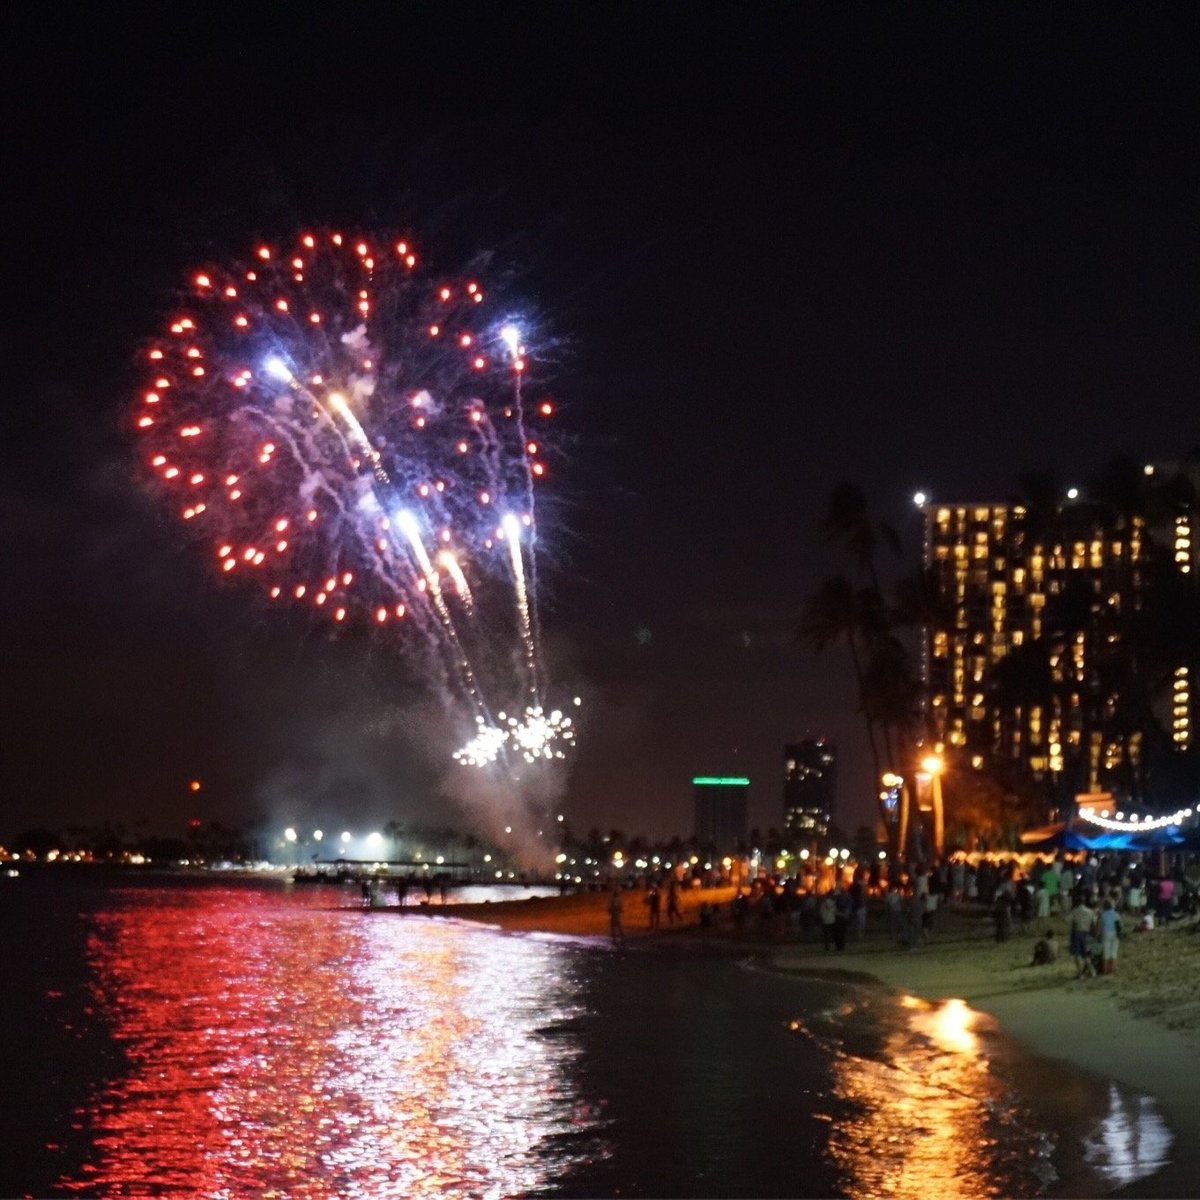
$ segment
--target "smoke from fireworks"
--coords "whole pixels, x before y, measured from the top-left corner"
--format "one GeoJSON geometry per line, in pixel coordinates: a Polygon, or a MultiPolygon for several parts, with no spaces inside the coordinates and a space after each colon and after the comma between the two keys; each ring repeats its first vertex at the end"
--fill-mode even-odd
{"type": "Polygon", "coordinates": [[[385,626],[428,658],[439,682],[460,698],[474,736],[454,757],[469,765],[561,758],[574,733],[571,718],[546,706],[538,642],[535,485],[546,473],[541,434],[554,413],[550,400],[528,406],[521,390],[527,355],[519,325],[492,313],[480,281],[427,278],[410,243],[316,233],[302,235],[291,249],[260,245],[251,261],[229,268],[210,266],[196,273],[165,333],[144,349],[147,376],[134,419],[151,477],[222,573],[248,581],[276,602],[307,606],[335,622],[385,626]]]}

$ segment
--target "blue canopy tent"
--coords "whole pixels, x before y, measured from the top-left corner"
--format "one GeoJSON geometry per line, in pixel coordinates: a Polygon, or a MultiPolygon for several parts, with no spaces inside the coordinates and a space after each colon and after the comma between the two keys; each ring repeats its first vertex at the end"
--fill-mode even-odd
{"type": "Polygon", "coordinates": [[[1075,822],[1028,831],[1020,836],[1023,849],[1034,852],[1047,852],[1056,850],[1110,852],[1142,852],[1185,845],[1188,840],[1178,826],[1166,826],[1149,830],[1107,830],[1100,827],[1080,822],[1075,822]]]}

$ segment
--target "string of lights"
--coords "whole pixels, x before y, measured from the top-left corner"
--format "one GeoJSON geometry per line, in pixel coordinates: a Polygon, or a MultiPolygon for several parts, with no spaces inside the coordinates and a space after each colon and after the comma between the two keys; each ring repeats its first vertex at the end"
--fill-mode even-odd
{"type": "Polygon", "coordinates": [[[1181,824],[1193,815],[1193,809],[1189,807],[1164,816],[1152,816],[1135,813],[1128,814],[1118,811],[1113,820],[1105,809],[1099,814],[1087,809],[1080,810],[1079,815],[1084,820],[1107,830],[1124,832],[1133,831],[1151,831],[1181,824]]]}

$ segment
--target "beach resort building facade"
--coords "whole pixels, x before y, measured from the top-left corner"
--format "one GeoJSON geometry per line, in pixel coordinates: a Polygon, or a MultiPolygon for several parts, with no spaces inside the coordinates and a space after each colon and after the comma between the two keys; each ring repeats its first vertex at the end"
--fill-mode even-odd
{"type": "Polygon", "coordinates": [[[1198,690],[1195,625],[1200,620],[1197,488],[1183,487],[1176,500],[1144,513],[1086,499],[1074,489],[1050,510],[1008,500],[923,504],[925,562],[934,603],[921,648],[927,723],[933,737],[958,764],[981,769],[1005,760],[1047,786],[1047,794],[1064,801],[1081,792],[1136,793],[1148,753],[1147,738],[1165,734],[1171,749],[1184,755],[1195,748],[1198,690]],[[1161,603],[1152,623],[1146,619],[1149,605],[1161,603]]]}

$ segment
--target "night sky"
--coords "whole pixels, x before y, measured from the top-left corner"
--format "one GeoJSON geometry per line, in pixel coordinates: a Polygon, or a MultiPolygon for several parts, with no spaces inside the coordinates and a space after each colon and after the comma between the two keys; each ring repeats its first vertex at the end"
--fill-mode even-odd
{"type": "Polygon", "coordinates": [[[546,488],[543,624],[556,679],[586,697],[584,733],[562,804],[573,826],[689,834],[691,774],[732,770],[752,776],[752,823],[779,824],[783,743],[803,735],[828,734],[842,747],[841,820],[850,828],[872,814],[870,779],[846,662],[836,651],[818,659],[795,643],[800,604],[825,574],[849,568],[817,532],[825,494],[840,479],[859,481],[917,552],[916,487],[942,498],[1007,497],[1024,468],[1053,467],[1072,482],[1118,451],[1166,459],[1200,442],[1197,400],[1198,23],[1195,5],[349,5],[95,5],[68,18],[31,5],[7,12],[6,230],[0,495],[4,548],[0,785],[5,829],[117,820],[175,832],[185,819],[444,820],[436,794],[447,773],[419,680],[377,640],[342,637],[226,584],[179,541],[175,522],[140,492],[130,421],[138,345],[158,329],[190,267],[316,226],[411,231],[427,259],[452,267],[482,249],[512,268],[547,340],[532,379],[558,402],[563,456],[546,488]]]}

